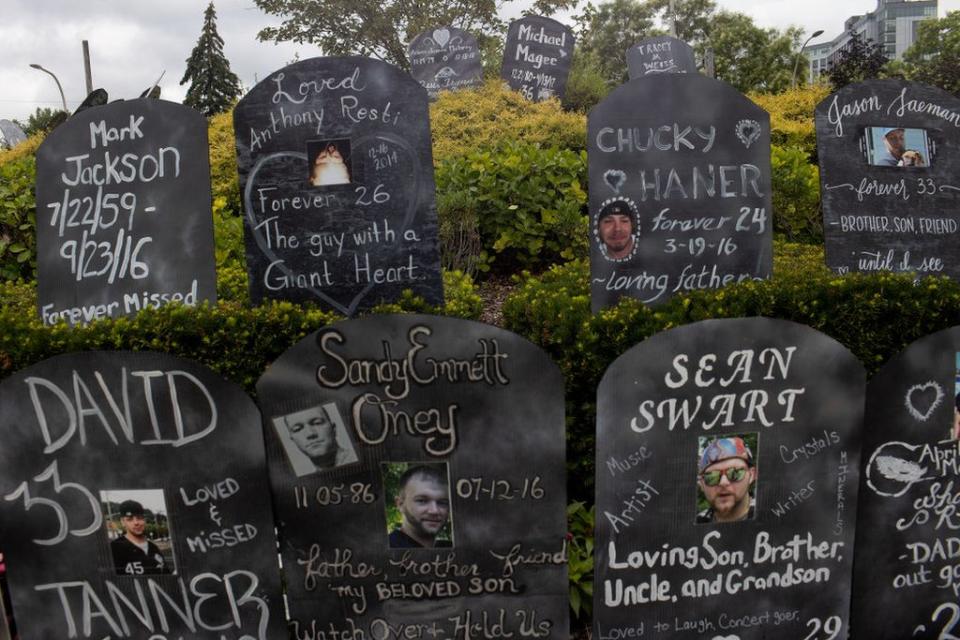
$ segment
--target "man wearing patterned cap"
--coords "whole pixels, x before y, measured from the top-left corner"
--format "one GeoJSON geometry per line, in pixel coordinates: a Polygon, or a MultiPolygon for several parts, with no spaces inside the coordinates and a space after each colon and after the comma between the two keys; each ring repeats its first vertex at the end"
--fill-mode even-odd
{"type": "Polygon", "coordinates": [[[115,570],[118,575],[160,575],[172,573],[158,547],[146,537],[145,511],[142,505],[134,500],[126,500],[119,505],[120,519],[125,533],[110,543],[115,570]]]}
{"type": "Polygon", "coordinates": [[[609,260],[622,260],[631,256],[635,248],[634,223],[633,215],[628,203],[622,200],[615,200],[602,208],[598,216],[597,231],[604,253],[609,260]]]}
{"type": "Polygon", "coordinates": [[[740,437],[722,437],[714,440],[708,444],[701,455],[698,470],[698,479],[699,485],[710,506],[697,514],[696,523],[734,522],[753,518],[755,506],[749,490],[756,480],[757,473],[751,451],[740,437]]]}

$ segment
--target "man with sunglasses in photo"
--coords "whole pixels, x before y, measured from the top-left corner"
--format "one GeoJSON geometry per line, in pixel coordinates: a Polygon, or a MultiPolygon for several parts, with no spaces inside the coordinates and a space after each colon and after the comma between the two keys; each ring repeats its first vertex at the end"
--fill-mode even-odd
{"type": "Polygon", "coordinates": [[[696,523],[735,522],[753,518],[755,509],[754,501],[750,491],[756,480],[757,474],[752,453],[741,437],[722,437],[714,440],[707,445],[700,458],[698,469],[698,483],[710,506],[697,514],[696,523]]]}

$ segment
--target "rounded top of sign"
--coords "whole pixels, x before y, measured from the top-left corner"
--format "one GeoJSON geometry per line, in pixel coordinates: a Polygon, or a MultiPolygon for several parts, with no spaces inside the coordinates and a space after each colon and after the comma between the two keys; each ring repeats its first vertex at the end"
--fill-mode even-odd
{"type": "Polygon", "coordinates": [[[808,342],[819,342],[825,351],[831,351],[833,361],[843,358],[856,365],[859,371],[863,371],[863,366],[852,352],[833,338],[804,324],[788,320],[762,317],[726,318],[705,320],[667,330],[654,335],[627,350],[609,365],[600,382],[601,388],[623,376],[623,369],[630,368],[635,369],[638,364],[650,360],[648,351],[653,350],[671,351],[671,345],[703,344],[705,350],[721,348],[718,343],[726,340],[731,344],[753,345],[765,340],[787,341],[803,339],[808,342]]]}
{"type": "Polygon", "coordinates": [[[428,29],[416,35],[410,42],[408,46],[408,51],[420,46],[425,46],[438,49],[443,49],[449,45],[466,43],[470,46],[476,46],[476,39],[474,35],[465,30],[448,25],[444,25],[428,29]]]}
{"type": "Polygon", "coordinates": [[[510,28],[512,29],[513,25],[525,22],[533,22],[542,24],[567,31],[572,33],[572,28],[554,19],[543,16],[533,14],[524,16],[515,20],[510,23],[510,28]]]}
{"type": "MultiPolygon", "coordinates": [[[[754,118],[769,118],[769,113],[752,100],[729,83],[697,73],[669,73],[643,76],[631,79],[614,89],[588,113],[588,121],[610,109],[621,109],[618,105],[627,101],[632,107],[636,106],[637,96],[652,97],[657,101],[671,100],[671,104],[682,105],[688,110],[697,109],[709,114],[719,99],[725,102],[740,102],[743,109],[752,111],[749,115],[754,118]]],[[[649,111],[649,106],[645,105],[645,111],[649,111]]]]}
{"type": "Polygon", "coordinates": [[[176,367],[181,370],[201,372],[206,380],[218,384],[222,384],[245,397],[253,403],[242,387],[213,369],[195,360],[160,351],[104,350],[91,350],[89,351],[74,351],[55,355],[30,365],[15,372],[0,382],[0,390],[6,388],[8,382],[35,376],[42,371],[70,371],[79,367],[87,369],[118,363],[122,366],[150,366],[172,368],[176,367]]]}
{"type": "MultiPolygon", "coordinates": [[[[960,348],[954,350],[951,345],[960,345],[960,326],[954,326],[922,337],[911,343],[890,358],[872,378],[870,382],[879,381],[889,376],[900,377],[904,371],[912,366],[920,368],[933,366],[933,360],[950,350],[949,358],[955,357],[953,351],[960,351],[960,348]]],[[[956,369],[960,373],[960,366],[956,369]]]]}
{"type": "MultiPolygon", "coordinates": [[[[370,84],[393,86],[406,86],[407,90],[423,92],[423,100],[427,100],[427,91],[408,72],[390,63],[364,56],[321,56],[298,61],[274,71],[258,83],[238,102],[236,109],[241,109],[249,103],[260,103],[274,94],[284,79],[289,83],[293,83],[292,90],[297,91],[301,85],[305,94],[316,95],[326,90],[333,92],[347,90],[360,90],[370,84]],[[358,69],[362,71],[364,77],[351,79],[352,74],[359,73],[358,69]]],[[[289,93],[286,82],[282,84],[283,90],[289,93]]]]}
{"type": "Polygon", "coordinates": [[[649,44],[656,43],[670,42],[671,43],[680,43],[684,48],[693,49],[687,42],[676,37],[668,35],[659,35],[661,36],[656,36],[645,38],[627,49],[632,50],[639,49],[649,44]]]}
{"type": "MultiPolygon", "coordinates": [[[[126,124],[129,135],[127,139],[135,139],[138,132],[136,116],[146,115],[153,119],[159,116],[172,120],[176,119],[185,121],[192,120],[191,127],[201,126],[205,134],[207,130],[205,117],[197,110],[183,104],[162,99],[146,98],[129,99],[91,107],[71,116],[63,123],[51,131],[38,148],[38,156],[44,148],[55,145],[62,136],[69,135],[76,129],[101,120],[111,119],[115,121],[129,117],[130,119],[126,124]]],[[[99,131],[90,133],[99,135],[99,131]]]]}
{"type": "Polygon", "coordinates": [[[457,336],[457,345],[461,345],[475,337],[486,339],[503,339],[539,355],[542,362],[537,366],[543,383],[552,378],[562,383],[563,377],[559,368],[540,346],[520,335],[498,327],[474,320],[424,314],[399,313],[395,314],[376,314],[354,319],[345,319],[324,327],[308,335],[293,345],[271,364],[257,382],[257,392],[262,396],[265,391],[264,384],[272,380],[276,365],[297,353],[310,351],[317,347],[322,336],[329,332],[349,329],[351,333],[361,332],[369,335],[372,344],[378,344],[392,337],[401,337],[401,333],[411,327],[423,326],[430,327],[446,326],[445,334],[457,336]]]}
{"type": "Polygon", "coordinates": [[[905,90],[921,92],[926,96],[940,100],[955,102],[960,101],[957,96],[945,90],[935,86],[923,83],[913,82],[897,78],[888,78],[884,79],[873,79],[847,85],[835,92],[830,94],[818,103],[815,109],[816,113],[827,112],[836,96],[847,96],[851,94],[873,94],[877,93],[892,95],[905,90]]]}

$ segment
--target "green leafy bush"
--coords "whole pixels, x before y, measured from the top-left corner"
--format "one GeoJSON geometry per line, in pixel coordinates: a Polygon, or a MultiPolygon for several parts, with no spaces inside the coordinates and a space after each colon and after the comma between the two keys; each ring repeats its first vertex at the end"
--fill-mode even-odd
{"type": "Polygon", "coordinates": [[[36,274],[36,217],[35,194],[35,169],[34,154],[41,141],[41,137],[33,137],[10,150],[0,151],[0,279],[33,278],[36,274]]]}
{"type": "Polygon", "coordinates": [[[535,103],[528,100],[518,93],[507,88],[500,79],[488,81],[478,89],[442,93],[430,108],[434,160],[436,165],[447,159],[498,146],[506,140],[577,151],[586,149],[586,123],[584,114],[564,112],[557,100],[549,100],[535,103]]]}
{"type": "Polygon", "coordinates": [[[582,51],[578,51],[573,61],[562,102],[564,110],[580,112],[586,114],[609,94],[613,87],[609,85],[603,75],[595,56],[582,51]]]}
{"type": "Polygon", "coordinates": [[[771,151],[772,191],[775,232],[782,233],[789,241],[822,244],[824,239],[822,216],[820,208],[820,195],[819,172],[817,166],[809,163],[806,151],[799,147],[781,147],[773,145],[771,151]]]}
{"type": "Polygon", "coordinates": [[[595,315],[590,312],[589,265],[584,259],[556,266],[540,276],[524,275],[517,290],[506,300],[503,309],[506,328],[523,335],[546,350],[562,370],[566,380],[569,489],[571,497],[592,501],[596,388],[606,367],[625,351],[655,333],[708,318],[765,316],[796,321],[828,334],[852,351],[871,373],[914,340],[956,324],[960,315],[960,284],[947,279],[922,279],[915,285],[911,276],[888,273],[838,276],[824,267],[822,247],[776,242],[773,280],[762,282],[748,282],[716,291],[700,291],[675,298],[654,311],[629,298],[595,315]]]}
{"type": "Polygon", "coordinates": [[[816,155],[816,137],[814,120],[815,106],[831,93],[829,86],[819,84],[806,86],[777,94],[752,94],[748,96],[771,114],[771,139],[773,144],[782,147],[793,146],[802,148],[812,160],[816,155]]]}
{"type": "Polygon", "coordinates": [[[242,215],[242,206],[239,188],[232,111],[216,115],[208,120],[209,158],[211,173],[211,181],[212,197],[215,209],[219,208],[233,215],[242,215]]]}
{"type": "Polygon", "coordinates": [[[595,506],[587,507],[583,501],[574,501],[567,506],[568,536],[568,573],[570,606],[575,619],[588,620],[592,614],[594,551],[595,506]]]}
{"type": "MultiPolygon", "coordinates": [[[[245,273],[234,267],[221,270],[218,276],[221,299],[218,304],[193,307],[173,305],[143,311],[132,317],[98,321],[82,327],[69,328],[65,323],[45,327],[37,316],[35,284],[21,281],[0,282],[0,380],[9,374],[57,354],[87,350],[154,350],[189,358],[204,364],[253,393],[254,384],[270,363],[302,337],[339,319],[334,313],[320,310],[311,305],[299,305],[288,302],[272,302],[253,308],[245,302],[247,293],[245,273]]],[[[405,296],[398,303],[381,307],[378,312],[420,312],[474,319],[480,316],[481,302],[469,278],[459,273],[446,273],[444,277],[446,304],[442,307],[429,306],[416,296],[405,296]]]]}
{"type": "Polygon", "coordinates": [[[482,247],[477,263],[479,269],[507,272],[520,268],[539,269],[559,261],[587,254],[588,230],[585,208],[587,196],[584,184],[586,176],[586,153],[553,148],[545,149],[529,144],[508,142],[493,149],[480,150],[465,156],[448,159],[437,167],[436,182],[446,204],[440,212],[442,226],[467,215],[454,207],[458,203],[470,209],[469,215],[477,221],[482,247]]]}

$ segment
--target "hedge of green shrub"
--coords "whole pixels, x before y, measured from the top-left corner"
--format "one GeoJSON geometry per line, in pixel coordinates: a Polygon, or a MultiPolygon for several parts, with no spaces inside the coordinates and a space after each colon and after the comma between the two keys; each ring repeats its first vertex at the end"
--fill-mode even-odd
{"type": "MultiPolygon", "coordinates": [[[[340,319],[336,314],[308,305],[303,306],[287,302],[273,302],[252,308],[246,301],[246,274],[236,268],[221,270],[218,276],[219,304],[194,307],[170,305],[157,310],[148,309],[133,317],[98,321],[82,327],[70,328],[65,324],[45,327],[37,317],[35,284],[21,281],[0,282],[0,380],[14,372],[54,355],[83,350],[156,350],[192,359],[209,367],[253,393],[255,382],[273,360],[305,335],[340,319]]],[[[373,312],[420,312],[472,319],[479,317],[483,305],[470,279],[457,272],[448,272],[443,275],[446,301],[443,307],[431,307],[420,298],[409,295],[394,303],[377,307],[373,312]]]]}
{"type": "Polygon", "coordinates": [[[506,141],[514,141],[578,151],[586,149],[586,117],[580,113],[565,112],[557,99],[534,103],[526,99],[519,93],[506,88],[501,79],[491,79],[478,89],[442,93],[430,107],[431,129],[433,137],[433,153],[435,165],[450,158],[469,154],[479,149],[496,147],[506,141]]]}
{"type": "Polygon", "coordinates": [[[752,94],[748,96],[771,114],[771,135],[772,143],[779,146],[796,146],[802,148],[812,160],[816,154],[816,138],[814,122],[814,116],[816,105],[829,95],[830,89],[827,84],[805,86],[778,94],[752,94]]]}
{"type": "MultiPolygon", "coordinates": [[[[476,267],[482,271],[514,272],[520,268],[542,269],[554,263],[587,254],[588,225],[586,213],[586,153],[554,148],[543,149],[538,146],[510,141],[491,149],[483,149],[464,156],[449,159],[439,164],[436,171],[436,178],[441,229],[458,226],[453,223],[464,218],[475,221],[481,244],[476,267]]],[[[441,248],[446,254],[455,248],[456,238],[443,238],[441,248]]]]}
{"type": "Polygon", "coordinates": [[[12,150],[0,152],[0,279],[33,278],[36,272],[35,233],[36,224],[34,186],[35,182],[35,170],[34,153],[40,138],[32,138],[12,150]]]}
{"type": "Polygon", "coordinates": [[[504,302],[505,326],[544,348],[559,366],[566,379],[570,497],[592,501],[596,386],[608,365],[622,353],[657,332],[709,318],[764,316],[801,322],[829,335],[851,350],[871,373],[915,339],[960,323],[960,284],[945,278],[914,281],[909,275],[883,274],[837,276],[824,267],[822,248],[778,242],[775,246],[774,279],[764,282],[748,282],[718,291],[700,291],[673,299],[655,310],[631,300],[622,300],[619,305],[594,315],[590,311],[588,262],[579,260],[555,267],[540,276],[524,275],[517,290],[504,302]]]}
{"type": "Polygon", "coordinates": [[[817,166],[809,163],[807,153],[803,148],[795,146],[784,147],[772,145],[771,152],[772,199],[775,232],[784,236],[788,241],[815,244],[822,244],[824,240],[822,214],[820,207],[819,171],[817,166]]]}

